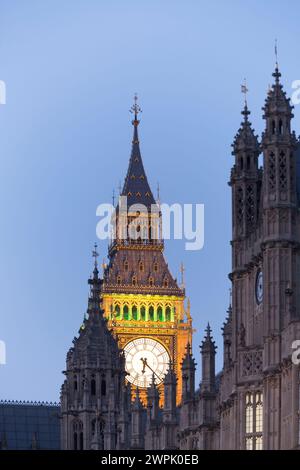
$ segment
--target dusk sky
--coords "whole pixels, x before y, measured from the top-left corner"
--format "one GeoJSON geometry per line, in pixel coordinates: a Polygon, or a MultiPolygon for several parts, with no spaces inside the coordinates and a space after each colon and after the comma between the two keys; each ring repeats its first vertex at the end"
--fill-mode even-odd
{"type": "MultiPolygon", "coordinates": [[[[78,330],[87,306],[88,287],[87,280],[92,270],[91,252],[96,238],[96,209],[99,204],[111,202],[113,189],[117,190],[127,171],[132,135],[130,108],[136,91],[143,111],[139,130],[143,161],[154,195],[159,181],[162,202],[170,203],[203,203],[205,207],[205,246],[201,251],[185,251],[185,240],[166,241],[165,254],[174,276],[180,279],[180,262],[185,264],[186,293],[190,300],[195,330],[193,349],[196,361],[200,365],[199,345],[209,320],[218,348],[217,371],[222,367],[222,328],[229,302],[229,273],[231,269],[231,193],[227,183],[232,165],[231,144],[240,124],[243,101],[240,86],[246,76],[251,121],[258,135],[263,131],[262,108],[275,65],[274,42],[278,39],[278,59],[284,87],[288,95],[292,95],[292,82],[300,78],[300,57],[295,37],[299,37],[300,2],[264,1],[205,1],[62,0],[0,0],[0,79],[6,83],[6,105],[0,105],[0,207],[1,221],[0,244],[0,340],[6,341],[7,365],[0,365],[0,399],[58,401],[66,355],[78,330]]],[[[300,130],[300,109],[296,105],[293,126],[298,136],[300,130]]],[[[107,252],[107,241],[98,243],[101,263],[107,252]]]]}

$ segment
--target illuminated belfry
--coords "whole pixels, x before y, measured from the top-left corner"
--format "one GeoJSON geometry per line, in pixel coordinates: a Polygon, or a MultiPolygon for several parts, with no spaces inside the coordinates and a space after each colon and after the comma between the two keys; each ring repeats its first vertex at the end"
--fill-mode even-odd
{"type": "Polygon", "coordinates": [[[108,325],[113,331],[118,339],[119,345],[125,351],[127,379],[132,385],[133,397],[138,386],[142,403],[146,403],[146,392],[152,381],[153,375],[160,394],[160,402],[163,403],[163,380],[172,362],[177,378],[177,404],[181,399],[182,387],[181,372],[181,363],[188,343],[192,342],[192,322],[189,305],[185,310],[185,286],[179,286],[171,274],[163,255],[164,245],[162,233],[161,213],[159,203],[155,199],[148,183],[141,156],[138,133],[140,107],[135,96],[135,102],[131,109],[134,115],[132,149],[127,173],[115,212],[115,220],[114,233],[108,255],[109,261],[104,270],[102,288],[102,306],[108,321],[108,325]]]}

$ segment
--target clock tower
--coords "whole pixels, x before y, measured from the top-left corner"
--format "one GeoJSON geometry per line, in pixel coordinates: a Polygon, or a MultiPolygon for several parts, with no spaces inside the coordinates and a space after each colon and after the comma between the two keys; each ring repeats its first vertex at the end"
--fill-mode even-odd
{"type": "Polygon", "coordinates": [[[164,257],[164,242],[162,238],[162,219],[159,203],[154,197],[150,188],[144,168],[140,150],[138,132],[140,107],[135,96],[135,102],[131,109],[134,117],[132,121],[133,127],[132,149],[127,173],[114,215],[114,232],[108,254],[109,261],[104,270],[101,294],[102,304],[109,327],[118,339],[119,346],[124,350],[127,375],[134,397],[138,386],[140,399],[146,404],[147,388],[154,382],[160,392],[160,403],[164,402],[163,380],[170,366],[174,369],[177,379],[177,404],[181,401],[182,390],[181,365],[188,344],[192,343],[192,323],[189,304],[185,309],[185,289],[177,284],[170,271],[164,257]]]}

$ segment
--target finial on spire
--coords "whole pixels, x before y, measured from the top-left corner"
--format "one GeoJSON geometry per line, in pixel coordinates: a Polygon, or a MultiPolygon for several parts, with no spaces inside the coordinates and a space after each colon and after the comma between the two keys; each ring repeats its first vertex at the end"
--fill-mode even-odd
{"type": "Polygon", "coordinates": [[[275,44],[274,48],[275,56],[275,70],[273,74],[273,77],[275,78],[275,82],[277,86],[278,85],[281,74],[279,71],[278,60],[278,54],[277,43],[277,39],[275,39],[275,44]]]}
{"type": "Polygon", "coordinates": [[[208,321],[207,327],[205,331],[206,331],[206,336],[207,338],[211,338],[211,333],[212,331],[209,323],[208,321]]]}
{"type": "Polygon", "coordinates": [[[138,125],[140,121],[138,120],[138,116],[142,111],[142,110],[138,103],[138,97],[137,93],[135,93],[134,98],[134,103],[130,109],[130,111],[133,115],[134,113],[134,119],[132,122],[133,125],[136,126],[138,125]]]}
{"type": "Polygon", "coordinates": [[[158,181],[157,183],[157,201],[159,205],[160,203],[160,186],[158,181]]]}
{"type": "Polygon", "coordinates": [[[94,257],[94,265],[95,269],[97,269],[98,263],[98,257],[99,255],[97,251],[97,246],[98,248],[96,241],[94,245],[94,250],[92,252],[92,257],[94,257]]]}
{"type": "Polygon", "coordinates": [[[275,44],[274,48],[276,63],[276,67],[278,70],[278,57],[277,42],[277,38],[275,38],[275,44]]]}
{"type": "Polygon", "coordinates": [[[87,319],[86,317],[86,313],[84,311],[83,320],[83,321],[80,327],[80,330],[78,331],[83,330],[85,329],[85,324],[87,319]]]}
{"type": "Polygon", "coordinates": [[[183,263],[182,261],[180,266],[181,278],[181,287],[184,288],[185,286],[184,276],[185,268],[183,263]]]}

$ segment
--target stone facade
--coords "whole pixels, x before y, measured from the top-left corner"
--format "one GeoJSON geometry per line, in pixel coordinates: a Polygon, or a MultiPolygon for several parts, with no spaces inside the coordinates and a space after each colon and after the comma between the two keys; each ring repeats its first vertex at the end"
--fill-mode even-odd
{"type": "Polygon", "coordinates": [[[104,317],[100,301],[101,281],[98,276],[96,261],[93,276],[89,281],[91,288],[88,305],[88,318],[84,320],[79,332],[79,336],[74,338],[72,347],[67,354],[67,367],[64,373],[66,377],[61,390],[61,449],[89,450],[118,449],[127,449],[130,445],[129,436],[130,414],[131,408],[130,385],[125,382],[125,373],[124,356],[111,332],[107,327],[107,321],[104,317]]]}
{"type": "MultiPolygon", "coordinates": [[[[184,319],[182,304],[184,294],[170,274],[162,254],[162,241],[154,242],[150,250],[144,246],[127,242],[123,250],[116,240],[111,248],[110,262],[100,282],[97,271],[92,282],[89,316],[67,357],[66,380],[62,389],[62,448],[78,448],[185,449],[300,449],[300,366],[292,361],[293,341],[300,340],[300,163],[299,142],[291,129],[292,107],[282,88],[277,64],[273,84],[268,93],[264,107],[265,130],[260,143],[251,126],[247,102],[242,112],[243,121],[233,143],[234,164],[229,181],[232,193],[232,270],[229,276],[232,284],[232,299],[223,328],[224,350],[223,370],[219,373],[215,372],[216,348],[209,325],[200,348],[202,367],[201,387],[196,390],[195,383],[196,364],[191,351],[191,318],[187,317],[186,326],[190,334],[183,339],[179,361],[178,350],[174,349],[163,382],[158,381],[154,371],[147,389],[136,387],[130,400],[130,388],[126,380],[125,362],[116,340],[129,334],[131,320],[137,337],[147,333],[147,321],[158,339],[161,333],[168,334],[169,321],[179,325],[184,319]],[[176,293],[181,310],[174,304],[166,325],[158,325],[158,316],[149,318],[149,311],[134,310],[126,319],[118,301],[122,295],[129,296],[155,295],[172,300],[172,288],[176,293]],[[105,378],[108,394],[102,397],[101,378],[105,378]],[[96,391],[92,392],[91,380],[96,380],[96,391]],[[259,168],[259,157],[262,153],[263,167],[259,168]],[[101,301],[107,306],[103,311],[100,307],[101,301]],[[179,310],[181,317],[171,315],[179,310]],[[154,269],[155,263],[160,267],[159,272],[154,269]],[[78,386],[74,390],[75,375],[78,386]]],[[[138,121],[135,114],[134,127],[133,152],[124,188],[130,197],[154,200],[143,169],[139,152],[137,130],[138,121]],[[138,174],[133,165],[140,165],[138,174]],[[143,176],[137,183],[136,176],[143,176]]],[[[158,297],[158,306],[162,299],[158,297]]]]}

